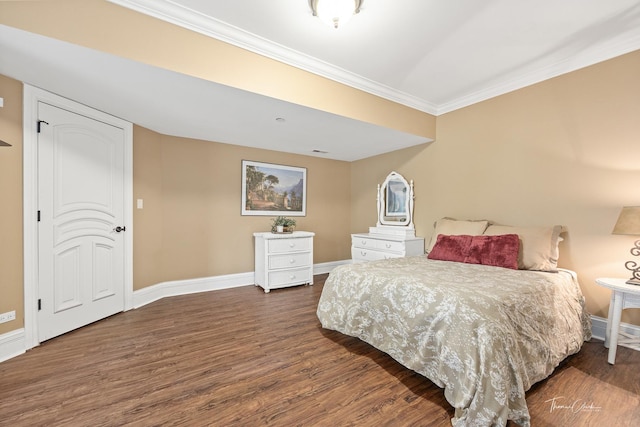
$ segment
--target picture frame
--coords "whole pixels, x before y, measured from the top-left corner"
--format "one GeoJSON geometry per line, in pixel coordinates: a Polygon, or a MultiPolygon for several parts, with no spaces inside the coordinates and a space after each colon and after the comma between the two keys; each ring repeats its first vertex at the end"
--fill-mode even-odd
{"type": "Polygon", "coordinates": [[[297,167],[246,160],[242,160],[242,215],[283,216],[306,216],[307,182],[307,168],[297,167]]]}

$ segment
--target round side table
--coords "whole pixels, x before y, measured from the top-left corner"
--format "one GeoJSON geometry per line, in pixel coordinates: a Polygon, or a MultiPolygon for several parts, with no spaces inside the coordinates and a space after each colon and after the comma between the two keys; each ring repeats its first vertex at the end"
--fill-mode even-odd
{"type": "Polygon", "coordinates": [[[630,335],[619,331],[621,314],[623,309],[630,308],[640,308],[640,286],[626,283],[626,279],[614,278],[600,278],[595,280],[598,285],[611,289],[612,291],[608,314],[604,346],[609,348],[608,359],[608,363],[613,365],[615,361],[617,346],[620,343],[640,351],[640,337],[630,335]]]}

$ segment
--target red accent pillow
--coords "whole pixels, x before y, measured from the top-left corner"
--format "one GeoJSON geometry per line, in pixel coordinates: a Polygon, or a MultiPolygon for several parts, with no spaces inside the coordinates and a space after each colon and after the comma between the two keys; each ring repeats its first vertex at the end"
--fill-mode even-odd
{"type": "Polygon", "coordinates": [[[495,266],[513,269],[518,269],[518,256],[520,245],[519,235],[515,234],[506,234],[504,235],[495,235],[491,236],[485,235],[476,236],[464,235],[438,235],[436,243],[431,251],[428,255],[429,259],[459,262],[495,266]]]}

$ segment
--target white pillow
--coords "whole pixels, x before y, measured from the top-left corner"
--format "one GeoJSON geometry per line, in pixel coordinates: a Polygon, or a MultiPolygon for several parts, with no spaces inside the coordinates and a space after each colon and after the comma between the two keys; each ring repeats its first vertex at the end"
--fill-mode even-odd
{"type": "Polygon", "coordinates": [[[521,252],[518,257],[518,265],[519,269],[556,272],[559,253],[558,245],[561,240],[560,235],[564,230],[564,227],[558,225],[550,227],[519,227],[496,225],[490,225],[483,234],[488,235],[518,234],[521,242],[520,247],[521,252]]]}
{"type": "Polygon", "coordinates": [[[435,244],[437,239],[437,236],[441,234],[446,235],[482,235],[489,225],[489,221],[485,220],[458,220],[445,217],[435,222],[435,228],[426,252],[430,252],[435,244]]]}

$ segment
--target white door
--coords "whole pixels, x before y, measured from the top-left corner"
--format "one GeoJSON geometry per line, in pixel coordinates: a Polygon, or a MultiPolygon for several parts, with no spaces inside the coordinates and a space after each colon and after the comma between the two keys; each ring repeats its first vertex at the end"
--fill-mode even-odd
{"type": "Polygon", "coordinates": [[[38,305],[38,340],[43,341],[124,310],[124,226],[124,133],[122,129],[39,101],[38,106],[39,131],[38,136],[38,305]]]}

